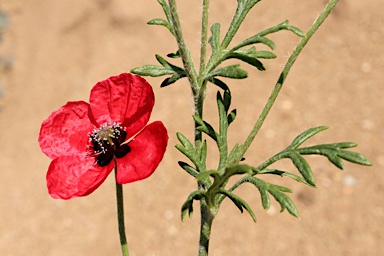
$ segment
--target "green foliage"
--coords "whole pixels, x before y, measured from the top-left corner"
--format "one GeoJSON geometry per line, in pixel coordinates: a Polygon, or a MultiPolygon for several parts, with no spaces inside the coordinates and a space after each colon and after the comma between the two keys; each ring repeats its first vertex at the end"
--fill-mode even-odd
{"type": "Polygon", "coordinates": [[[293,192],[290,189],[280,186],[269,183],[255,177],[248,176],[244,180],[254,185],[260,191],[262,201],[262,205],[264,209],[270,209],[270,198],[268,194],[271,194],[280,205],[282,213],[286,208],[290,214],[296,217],[299,217],[296,207],[293,202],[285,193],[289,193],[293,192]]]}
{"type": "Polygon", "coordinates": [[[212,78],[218,76],[236,79],[243,79],[247,77],[248,75],[246,71],[242,69],[239,68],[240,65],[238,63],[237,65],[233,65],[218,69],[212,72],[205,77],[205,80],[211,79],[212,78]]]}
{"type": "Polygon", "coordinates": [[[147,24],[152,25],[158,25],[166,27],[171,33],[172,35],[176,34],[174,32],[174,28],[172,25],[171,16],[171,12],[169,7],[165,0],[158,0],[158,2],[162,7],[165,14],[167,20],[161,19],[160,18],[154,19],[148,22],[147,24]]]}
{"type": "MultiPolygon", "coordinates": [[[[184,69],[180,67],[173,65],[165,60],[164,58],[159,55],[156,55],[156,58],[158,61],[162,66],[150,65],[146,65],[142,67],[131,70],[132,73],[137,74],[143,76],[148,76],[157,77],[165,75],[172,75],[171,77],[167,78],[162,82],[161,87],[164,87],[176,82],[178,80],[186,76],[186,73],[184,69]]],[[[174,54],[168,54],[173,57],[178,55],[174,54]]]]}
{"type": "Polygon", "coordinates": [[[227,134],[229,124],[233,121],[236,114],[235,109],[229,112],[231,103],[231,95],[227,86],[223,82],[214,81],[226,90],[222,94],[217,92],[217,103],[219,114],[219,127],[218,131],[210,124],[195,114],[193,117],[197,125],[196,129],[206,134],[217,143],[218,148],[220,155],[220,162],[217,170],[201,171],[195,170],[204,170],[200,166],[206,166],[202,159],[206,160],[206,155],[202,156],[202,152],[206,153],[206,147],[195,147],[183,136],[178,133],[178,138],[182,145],[175,146],[194,163],[198,167],[194,168],[183,162],[179,165],[203,184],[207,191],[199,190],[195,191],[200,197],[189,196],[182,208],[182,215],[183,219],[187,212],[190,216],[193,210],[192,206],[193,200],[200,200],[204,198],[209,207],[218,208],[221,203],[225,198],[229,198],[242,213],[245,209],[251,216],[256,221],[254,213],[247,203],[233,192],[238,186],[244,183],[249,183],[254,185],[258,190],[261,196],[263,209],[269,209],[270,205],[270,194],[279,203],[282,211],[286,209],[293,216],[298,217],[298,212],[292,200],[286,193],[292,193],[290,189],[275,184],[274,185],[254,176],[268,174],[277,175],[283,177],[288,177],[296,181],[312,187],[316,187],[314,175],[308,163],[303,156],[316,154],[326,156],[337,168],[343,169],[342,159],[355,163],[363,165],[371,165],[370,161],[361,154],[345,150],[356,146],[356,143],[346,142],[327,144],[323,144],[307,147],[299,147],[311,137],[329,128],[325,126],[321,126],[308,129],[303,132],[293,139],[289,146],[260,165],[256,167],[243,164],[236,164],[235,155],[237,158],[240,147],[236,144],[228,156],[227,134]],[[284,158],[290,159],[299,172],[299,175],[284,171],[273,169],[267,169],[270,165],[284,158]],[[225,188],[230,178],[235,175],[244,175],[229,189],[225,188]],[[209,180],[213,177],[213,181],[209,180]]]}
{"type": "MultiPolygon", "coordinates": [[[[195,102],[195,113],[193,117],[195,124],[195,139],[194,144],[180,133],[176,133],[180,144],[175,147],[190,160],[191,164],[179,161],[180,167],[197,180],[200,188],[189,195],[181,210],[181,216],[183,220],[187,214],[191,217],[193,210],[193,200],[202,201],[202,205],[206,205],[213,217],[217,212],[221,203],[225,198],[229,198],[242,213],[245,209],[256,222],[256,217],[252,210],[244,200],[234,193],[235,189],[245,183],[251,184],[260,192],[263,209],[268,209],[270,205],[270,195],[279,203],[282,211],[286,209],[292,215],[298,217],[298,212],[292,200],[287,194],[293,192],[288,188],[267,182],[262,179],[263,175],[276,175],[289,178],[312,187],[316,187],[315,177],[309,164],[305,158],[306,155],[320,155],[324,156],[339,169],[343,169],[343,160],[362,165],[371,165],[370,161],[361,154],[347,150],[357,145],[355,143],[347,142],[324,144],[306,147],[301,147],[304,142],[329,127],[323,126],[311,128],[298,135],[287,148],[274,155],[258,166],[254,166],[238,163],[244,160],[243,156],[259,130],[270,110],[289,71],[297,56],[318,27],[329,13],[335,3],[329,4],[308,32],[304,34],[299,28],[289,25],[288,20],[252,35],[234,46],[230,45],[240,26],[249,12],[260,0],[237,0],[237,7],[230,25],[221,40],[221,23],[213,23],[210,28],[210,36],[208,40],[208,23],[203,29],[202,43],[199,75],[194,68],[193,62],[183,40],[175,6],[174,1],[170,0],[168,5],[165,0],[158,0],[164,11],[165,19],[158,18],[151,20],[147,24],[165,26],[176,39],[179,47],[175,53],[171,53],[166,56],[174,60],[181,58],[184,68],[172,64],[159,55],[155,56],[160,65],[146,65],[132,70],[132,72],[144,76],[168,76],[161,84],[161,88],[170,85],[182,78],[187,77],[191,85],[195,102]],[[228,128],[236,120],[237,109],[231,109],[231,95],[229,86],[219,78],[243,79],[248,76],[247,72],[241,68],[239,64],[225,65],[226,60],[233,59],[246,63],[263,72],[266,68],[263,61],[277,58],[273,51],[277,47],[269,36],[280,31],[289,31],[302,38],[281,74],[267,103],[250,134],[244,144],[235,144],[230,150],[228,143],[228,128]],[[219,119],[217,128],[202,117],[202,105],[204,100],[206,87],[208,82],[217,86],[222,90],[218,92],[216,97],[219,119]],[[219,163],[216,169],[207,170],[207,141],[202,139],[203,133],[216,143],[219,154],[219,163]],[[270,168],[270,166],[281,159],[290,159],[298,171],[294,173],[270,168]],[[231,177],[242,175],[233,186],[226,188],[231,177]],[[211,56],[206,59],[206,42],[211,46],[211,56]],[[267,47],[271,50],[260,50],[259,46],[267,47]]],[[[208,11],[204,5],[203,12],[203,20],[207,20],[208,11]]]]}
{"type": "MultiPolygon", "coordinates": [[[[272,59],[277,57],[273,52],[263,50],[257,51],[255,46],[248,49],[241,49],[246,46],[251,45],[263,44],[274,50],[275,46],[274,42],[265,36],[283,30],[287,30],[292,32],[299,36],[304,36],[303,32],[296,27],[288,25],[288,20],[275,26],[267,29],[245,40],[231,49],[226,49],[249,11],[260,0],[245,0],[243,1],[238,1],[238,6],[230,27],[227,32],[222,42],[220,44],[220,35],[221,25],[215,22],[211,27],[211,36],[208,41],[212,49],[212,54],[205,68],[205,72],[201,74],[201,86],[207,82],[214,82],[215,77],[222,77],[234,79],[242,79],[247,78],[248,74],[245,70],[241,69],[239,64],[218,68],[225,60],[232,59],[236,59],[249,64],[255,67],[260,71],[266,70],[264,65],[259,59],[272,59]]],[[[148,65],[132,69],[131,72],[142,76],[148,76],[157,77],[167,75],[172,75],[161,82],[161,87],[165,87],[176,82],[178,80],[187,76],[186,70],[170,63],[160,56],[156,54],[156,58],[162,66],[148,65]]],[[[164,11],[167,20],[158,18],[147,22],[151,25],[158,25],[166,27],[175,36],[174,24],[172,22],[171,10],[165,0],[158,0],[164,11]]],[[[180,58],[180,51],[166,55],[170,58],[180,58]]]]}

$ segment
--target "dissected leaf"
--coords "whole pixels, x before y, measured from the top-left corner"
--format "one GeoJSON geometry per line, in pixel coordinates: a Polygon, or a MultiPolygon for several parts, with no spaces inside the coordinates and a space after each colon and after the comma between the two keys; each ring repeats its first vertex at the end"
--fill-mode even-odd
{"type": "Polygon", "coordinates": [[[228,126],[227,113],[226,105],[224,105],[229,103],[228,101],[224,103],[224,99],[219,91],[218,91],[216,95],[217,102],[219,115],[219,124],[220,128],[219,129],[219,133],[220,137],[224,136],[223,139],[226,139],[226,135],[228,126]]]}
{"type": "Polygon", "coordinates": [[[208,79],[208,81],[216,85],[222,89],[225,90],[229,90],[229,88],[225,83],[220,80],[216,78],[210,78],[212,79],[208,79]]]}
{"type": "Polygon", "coordinates": [[[153,19],[147,22],[148,25],[158,25],[166,27],[173,35],[173,29],[171,25],[168,21],[165,20],[160,18],[155,18],[157,19],[153,19]]]}
{"type": "Polygon", "coordinates": [[[311,137],[324,130],[328,129],[328,127],[326,126],[320,126],[318,127],[310,128],[303,132],[295,138],[292,142],[289,147],[290,148],[294,149],[298,147],[307,140],[311,137]]]}
{"type": "Polygon", "coordinates": [[[199,126],[195,128],[205,133],[209,136],[214,140],[217,141],[217,134],[213,127],[208,123],[204,121],[197,115],[193,115],[193,118],[198,125],[199,123],[199,126]]]}
{"type": "Polygon", "coordinates": [[[261,71],[265,71],[266,70],[263,64],[258,59],[245,55],[238,54],[234,53],[228,58],[235,58],[243,61],[255,67],[259,70],[261,71]]]}
{"type": "Polygon", "coordinates": [[[189,195],[187,199],[183,204],[181,208],[181,218],[183,222],[187,213],[188,213],[190,218],[192,217],[193,209],[193,200],[199,200],[204,197],[206,192],[202,190],[196,190],[189,195]]]}
{"type": "Polygon", "coordinates": [[[186,76],[184,75],[182,76],[174,74],[174,75],[168,78],[167,78],[164,80],[163,81],[160,86],[161,88],[165,87],[174,83],[178,80],[186,76]]]}
{"type": "Polygon", "coordinates": [[[228,113],[229,107],[230,109],[231,101],[231,95],[230,90],[225,90],[224,93],[223,98],[223,102],[224,108],[226,113],[228,113]]]}
{"type": "Polygon", "coordinates": [[[314,186],[310,184],[302,177],[292,173],[284,171],[273,169],[266,169],[258,173],[261,174],[269,174],[278,175],[282,177],[287,177],[291,178],[296,181],[307,185],[313,187],[315,187],[314,186]]]}
{"type": "Polygon", "coordinates": [[[220,193],[226,196],[227,197],[237,206],[241,213],[243,213],[243,208],[246,209],[251,216],[254,222],[256,222],[256,217],[254,213],[247,203],[244,200],[233,193],[228,191],[224,189],[220,189],[219,193],[220,193]]]}
{"type": "Polygon", "coordinates": [[[312,186],[316,186],[314,176],[308,163],[300,154],[296,152],[293,152],[288,155],[288,156],[299,171],[305,180],[312,186]]]}
{"type": "Polygon", "coordinates": [[[215,70],[209,74],[207,76],[205,79],[208,80],[214,77],[218,76],[236,79],[243,79],[247,77],[248,75],[248,73],[244,70],[239,68],[240,65],[238,63],[237,65],[233,65],[222,68],[215,70]]]}
{"type": "Polygon", "coordinates": [[[205,139],[203,142],[199,141],[196,142],[196,149],[199,156],[199,159],[201,164],[205,164],[206,163],[207,151],[207,144],[205,139]]]}
{"type": "Polygon", "coordinates": [[[241,49],[234,51],[229,54],[228,55],[227,59],[234,58],[241,60],[251,65],[256,67],[257,69],[261,71],[265,70],[265,68],[263,64],[257,59],[260,58],[276,58],[276,55],[271,52],[267,51],[261,51],[257,52],[255,47],[253,47],[247,50],[241,50],[241,49]]]}
{"type": "Polygon", "coordinates": [[[167,20],[168,21],[166,21],[162,19],[156,19],[149,21],[152,22],[147,24],[154,25],[160,25],[165,26],[174,36],[174,30],[172,26],[171,15],[170,9],[168,5],[165,0],[157,0],[160,5],[161,5],[164,12],[166,16],[167,20]],[[159,21],[162,20],[164,21],[159,21]]]}
{"type": "Polygon", "coordinates": [[[343,164],[341,160],[343,159],[349,161],[353,163],[369,166],[372,164],[366,157],[361,154],[352,151],[342,150],[345,148],[355,147],[357,143],[349,142],[341,142],[343,143],[326,144],[322,144],[314,146],[296,149],[299,153],[305,155],[314,154],[323,155],[327,157],[330,162],[334,164],[337,168],[343,169],[343,164]]]}
{"type": "Polygon", "coordinates": [[[249,9],[250,10],[254,5],[260,1],[262,0],[238,0],[238,5],[245,9],[249,9]]]}
{"type": "Polygon", "coordinates": [[[179,79],[185,77],[186,77],[186,73],[184,69],[174,65],[168,62],[162,57],[160,55],[156,55],[156,58],[158,61],[162,66],[150,65],[146,65],[142,67],[136,68],[131,70],[132,73],[137,74],[142,76],[146,76],[157,77],[165,75],[172,75],[171,77],[166,79],[162,82],[161,87],[164,87],[175,82],[179,79]]]}
{"type": "Polygon", "coordinates": [[[260,179],[251,176],[247,176],[246,182],[249,182],[257,187],[261,195],[262,203],[264,209],[269,209],[270,205],[270,199],[268,193],[271,194],[280,205],[281,207],[281,212],[285,209],[287,209],[290,214],[298,218],[298,214],[297,209],[293,202],[284,192],[290,192],[292,191],[284,187],[275,185],[264,181],[260,179]]]}
{"type": "Polygon", "coordinates": [[[171,53],[167,54],[167,57],[172,58],[180,58],[180,56],[181,58],[180,53],[178,49],[175,53],[171,53]]]}
{"type": "Polygon", "coordinates": [[[263,50],[259,51],[256,51],[255,56],[255,58],[269,59],[273,59],[277,57],[274,53],[269,51],[263,50]]]}
{"type": "Polygon", "coordinates": [[[234,121],[236,117],[237,111],[238,110],[234,109],[228,114],[227,118],[228,120],[228,125],[229,125],[234,121]]]}
{"type": "Polygon", "coordinates": [[[263,44],[267,46],[272,50],[276,49],[274,48],[276,47],[274,42],[268,38],[263,36],[257,35],[255,35],[245,40],[241,43],[235,47],[234,48],[234,49],[238,49],[248,45],[259,44],[259,43],[263,44]]]}
{"type": "Polygon", "coordinates": [[[248,45],[258,44],[260,43],[265,45],[269,47],[270,49],[274,50],[275,46],[274,42],[266,37],[264,37],[268,35],[283,30],[287,30],[292,32],[301,37],[305,35],[304,34],[299,28],[292,26],[288,25],[288,21],[284,21],[284,22],[260,32],[257,34],[253,36],[248,38],[232,49],[236,50],[248,45]]]}
{"type": "Polygon", "coordinates": [[[132,69],[130,72],[134,74],[137,74],[141,76],[146,76],[157,77],[165,75],[170,75],[174,74],[174,71],[168,68],[162,67],[163,66],[149,65],[144,65],[144,66],[132,69]]]}
{"type": "Polygon", "coordinates": [[[236,159],[237,159],[241,152],[240,151],[240,146],[237,144],[235,144],[235,145],[229,154],[227,160],[229,165],[230,164],[234,164],[236,163],[236,159]]]}
{"type": "Polygon", "coordinates": [[[361,154],[354,152],[343,150],[339,150],[338,152],[338,156],[350,162],[354,163],[369,166],[373,164],[366,158],[366,157],[361,154]]]}
{"type": "Polygon", "coordinates": [[[178,161],[179,166],[192,176],[196,177],[199,173],[197,170],[188,164],[184,162],[180,161],[178,161]]]}
{"type": "Polygon", "coordinates": [[[209,176],[213,177],[215,179],[220,178],[220,177],[219,173],[215,170],[208,170],[210,171],[206,171],[199,173],[196,177],[196,179],[199,181],[205,180],[205,179],[209,178],[209,176]]]}
{"type": "Polygon", "coordinates": [[[220,47],[220,23],[215,23],[211,26],[211,31],[212,35],[209,39],[209,42],[212,48],[213,53],[214,52],[217,51],[220,47]]]}

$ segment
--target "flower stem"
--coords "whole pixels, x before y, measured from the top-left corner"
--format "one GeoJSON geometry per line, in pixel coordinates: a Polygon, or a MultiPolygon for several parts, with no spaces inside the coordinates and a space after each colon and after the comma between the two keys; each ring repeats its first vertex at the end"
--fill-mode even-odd
{"type": "Polygon", "coordinates": [[[249,147],[263,124],[273,105],[289,73],[291,68],[299,55],[310,39],[314,34],[330,13],[335,6],[339,0],[330,0],[325,8],[315,21],[306,34],[301,40],[295,48],[292,54],[287,61],[287,62],[281,73],[275,86],[263,110],[253,128],[250,134],[244,143],[241,147],[240,154],[236,157],[239,161],[243,156],[249,147]]]}
{"type": "MultiPolygon", "coordinates": [[[[116,183],[116,190],[117,206],[118,224],[120,240],[121,247],[123,256],[129,256],[129,254],[126,236],[125,232],[124,213],[123,193],[123,189],[121,184],[117,183],[117,180],[116,183]]],[[[115,173],[115,178],[117,174],[117,166],[115,162],[115,169],[114,167],[115,173]]]]}

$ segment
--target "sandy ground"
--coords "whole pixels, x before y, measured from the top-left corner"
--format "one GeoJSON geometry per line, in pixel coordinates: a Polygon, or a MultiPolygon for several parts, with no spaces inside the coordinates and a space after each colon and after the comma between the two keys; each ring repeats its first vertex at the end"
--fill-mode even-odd
{"type": "MultiPolygon", "coordinates": [[[[88,100],[90,88],[98,81],[142,65],[155,63],[154,53],[163,55],[176,50],[176,44],[164,28],[148,26],[145,22],[156,17],[163,17],[162,10],[155,0],[128,1],[118,0],[33,0],[0,0],[0,8],[9,15],[10,23],[0,46],[0,56],[12,56],[12,69],[2,70],[0,77],[3,93],[0,99],[0,255],[58,256],[63,255],[120,255],[116,219],[114,182],[112,176],[90,196],[67,201],[55,200],[48,195],[45,183],[45,174],[50,161],[39,149],[37,138],[41,122],[54,110],[71,100],[88,100]]],[[[299,57],[271,113],[254,144],[246,156],[249,164],[256,165],[285,147],[298,134],[307,128],[320,125],[332,127],[311,140],[308,144],[347,141],[359,143],[357,150],[372,159],[373,167],[364,167],[346,163],[344,171],[338,170],[321,157],[308,157],[317,178],[318,188],[312,189],[292,181],[279,178],[271,181],[294,189],[293,197],[301,217],[297,219],[286,213],[279,214],[279,206],[275,201],[267,212],[262,209],[258,192],[252,186],[246,186],[238,191],[254,209],[259,222],[254,224],[248,215],[240,213],[232,203],[225,201],[213,225],[210,256],[229,255],[315,255],[384,255],[384,207],[382,203],[384,194],[384,155],[382,126],[384,80],[383,66],[384,18],[381,11],[382,1],[343,0],[299,57]]],[[[151,120],[162,120],[169,130],[170,140],[165,158],[154,175],[144,181],[124,186],[128,240],[132,256],[153,255],[197,255],[199,220],[198,212],[184,223],[180,222],[180,208],[189,193],[195,189],[195,180],[178,168],[177,161],[186,159],[173,147],[176,143],[175,132],[179,131],[192,138],[192,104],[186,80],[164,89],[159,88],[162,79],[148,78],[155,91],[157,102],[151,120]]],[[[265,62],[267,72],[258,72],[244,65],[250,72],[250,78],[240,82],[227,80],[233,91],[233,106],[238,109],[238,117],[230,131],[231,143],[242,142],[255,121],[273,86],[281,69],[298,39],[286,31],[272,37],[277,45],[277,59],[265,62]]],[[[306,31],[325,4],[323,0],[300,1],[288,0],[272,0],[261,2],[250,14],[235,40],[238,42],[256,32],[288,19],[293,24],[306,31]]],[[[200,1],[178,1],[185,35],[192,52],[197,60],[200,1]]],[[[224,32],[236,5],[234,1],[212,1],[210,22],[221,21],[224,32]]],[[[205,112],[206,119],[213,123],[217,120],[214,99],[217,88],[209,87],[205,112]]],[[[291,163],[282,161],[277,167],[293,170],[291,163]]],[[[209,163],[213,169],[217,159],[209,163]]],[[[211,158],[218,154],[211,149],[211,158]]]]}

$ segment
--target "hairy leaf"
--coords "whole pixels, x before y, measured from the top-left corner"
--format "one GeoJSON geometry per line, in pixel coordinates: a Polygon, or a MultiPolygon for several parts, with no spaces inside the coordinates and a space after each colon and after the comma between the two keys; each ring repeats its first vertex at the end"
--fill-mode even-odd
{"type": "Polygon", "coordinates": [[[160,24],[152,23],[155,25],[162,25],[169,29],[169,30],[174,36],[174,30],[171,24],[172,24],[171,18],[171,14],[170,9],[168,5],[165,0],[157,0],[160,5],[161,5],[164,12],[166,16],[167,20],[168,21],[163,20],[167,23],[162,24],[162,22],[158,23],[160,24]]]}
{"type": "Polygon", "coordinates": [[[247,50],[241,50],[241,49],[234,51],[229,54],[228,55],[227,59],[234,58],[241,60],[257,68],[257,69],[261,71],[265,70],[265,68],[263,64],[257,59],[260,58],[276,58],[276,55],[271,52],[267,51],[261,51],[257,52],[255,47],[253,47],[247,50]]]}
{"type": "Polygon", "coordinates": [[[197,115],[193,115],[193,118],[198,125],[199,123],[199,126],[195,128],[205,133],[209,136],[214,140],[217,141],[217,133],[212,126],[208,123],[204,121],[197,115]]]}
{"type": "Polygon", "coordinates": [[[314,176],[308,163],[300,154],[296,152],[293,152],[288,155],[288,156],[299,171],[303,177],[310,185],[315,187],[316,185],[314,176]]]}
{"type": "Polygon", "coordinates": [[[155,55],[158,62],[163,66],[147,65],[137,68],[131,70],[132,73],[137,74],[143,76],[148,76],[157,77],[165,75],[172,75],[171,77],[166,79],[162,82],[161,87],[164,87],[175,82],[179,79],[185,77],[186,77],[186,73],[184,69],[177,66],[173,65],[165,60],[164,58],[159,55],[155,55]]]}
{"type": "Polygon", "coordinates": [[[234,121],[236,117],[237,111],[238,110],[234,109],[228,114],[227,118],[228,120],[228,125],[229,125],[234,121]]]}
{"type": "Polygon", "coordinates": [[[372,164],[367,158],[362,155],[358,153],[344,150],[339,150],[338,155],[340,157],[350,162],[358,164],[370,166],[372,164]]]}
{"type": "Polygon", "coordinates": [[[296,137],[292,142],[289,147],[289,148],[294,149],[298,147],[307,140],[311,137],[324,130],[328,129],[328,127],[324,126],[318,126],[320,127],[316,127],[308,129],[296,137]]]}
{"type": "Polygon", "coordinates": [[[178,80],[184,77],[186,77],[186,74],[181,75],[177,74],[172,75],[171,77],[167,78],[164,80],[163,81],[160,86],[162,88],[174,83],[178,80]]]}
{"type": "Polygon", "coordinates": [[[192,176],[195,177],[200,173],[194,168],[187,163],[186,163],[182,161],[178,161],[179,166],[192,176]]]}
{"type": "Polygon", "coordinates": [[[165,75],[170,75],[174,74],[174,71],[168,68],[162,67],[163,66],[149,65],[144,65],[144,66],[132,69],[131,72],[132,73],[137,74],[141,76],[146,76],[157,77],[165,75]]]}
{"type": "Polygon", "coordinates": [[[246,209],[251,216],[254,222],[256,222],[256,217],[254,213],[247,203],[244,200],[233,193],[224,189],[220,189],[219,192],[219,193],[224,195],[227,197],[237,206],[241,213],[243,213],[243,208],[246,209]]]}
{"type": "Polygon", "coordinates": [[[213,52],[217,51],[220,47],[220,23],[214,23],[211,27],[211,31],[212,35],[209,39],[209,42],[212,48],[212,52],[213,52]]]}
{"type": "Polygon", "coordinates": [[[228,111],[230,107],[231,103],[231,98],[232,100],[230,90],[225,90],[224,92],[223,99],[223,103],[225,111],[225,113],[228,113],[228,111]]]}
{"type": "Polygon", "coordinates": [[[282,177],[287,177],[291,178],[296,181],[307,185],[313,187],[315,187],[314,186],[310,184],[303,178],[302,177],[292,173],[284,171],[273,169],[264,169],[264,170],[259,172],[259,174],[269,174],[278,175],[282,177]]]}
{"type": "Polygon", "coordinates": [[[209,178],[209,176],[213,177],[215,179],[221,178],[220,177],[219,173],[215,170],[208,170],[210,171],[206,171],[199,173],[200,174],[196,176],[196,179],[199,181],[201,181],[205,179],[209,178]]]}
{"type": "Polygon", "coordinates": [[[296,27],[288,25],[288,21],[285,21],[275,26],[262,31],[255,35],[245,40],[238,45],[233,48],[233,50],[236,50],[248,45],[256,44],[261,43],[266,45],[271,48],[270,49],[274,50],[275,49],[275,45],[273,41],[265,37],[267,35],[283,30],[287,30],[292,32],[301,37],[305,36],[304,35],[304,34],[301,30],[296,27]]]}
{"type": "Polygon", "coordinates": [[[322,144],[310,147],[300,148],[296,151],[304,155],[314,154],[323,155],[327,157],[330,162],[334,164],[337,168],[343,169],[343,164],[341,160],[343,159],[349,161],[353,163],[369,166],[372,164],[366,157],[361,154],[352,151],[342,150],[345,148],[355,147],[357,145],[352,142],[341,142],[343,143],[326,144],[322,144]]]}
{"type": "Polygon", "coordinates": [[[173,35],[173,29],[171,25],[168,21],[165,20],[160,18],[155,18],[157,19],[153,19],[147,22],[148,25],[158,25],[166,27],[173,35]]]}
{"type": "Polygon", "coordinates": [[[225,83],[220,80],[216,78],[210,78],[212,79],[208,79],[208,81],[216,85],[222,89],[225,90],[229,90],[229,88],[225,83]]]}
{"type": "Polygon", "coordinates": [[[285,194],[284,193],[288,192],[292,192],[290,189],[280,186],[269,183],[257,178],[251,176],[247,176],[246,181],[256,186],[258,189],[261,195],[262,203],[264,209],[269,209],[270,205],[270,199],[268,193],[271,194],[280,205],[281,207],[281,211],[284,211],[284,209],[287,209],[290,214],[298,218],[298,214],[297,209],[292,200],[285,194]]]}
{"type": "Polygon", "coordinates": [[[205,196],[205,191],[200,190],[196,190],[189,195],[187,199],[183,204],[181,208],[181,218],[183,222],[187,213],[191,219],[193,212],[193,200],[199,200],[205,196]]]}
{"type": "Polygon", "coordinates": [[[235,164],[235,161],[240,153],[240,146],[237,144],[235,144],[235,145],[229,154],[228,159],[227,157],[228,164],[235,164]]]}
{"type": "Polygon", "coordinates": [[[181,58],[180,53],[178,49],[175,53],[171,53],[167,54],[167,57],[172,58],[180,58],[180,56],[181,58]]]}
{"type": "Polygon", "coordinates": [[[248,73],[244,70],[239,68],[240,65],[236,64],[238,65],[233,65],[222,68],[215,70],[206,76],[205,80],[208,80],[214,77],[218,76],[236,79],[243,79],[247,77],[248,75],[248,73]]]}

